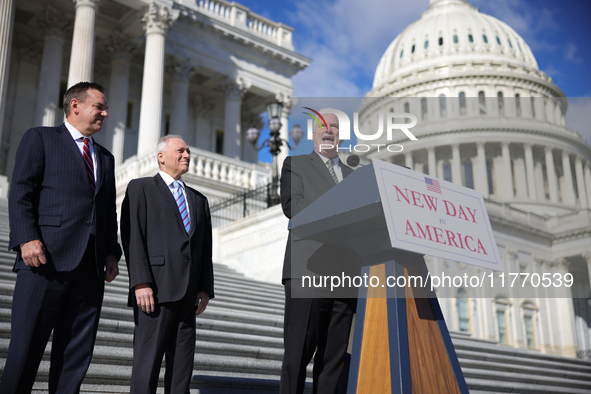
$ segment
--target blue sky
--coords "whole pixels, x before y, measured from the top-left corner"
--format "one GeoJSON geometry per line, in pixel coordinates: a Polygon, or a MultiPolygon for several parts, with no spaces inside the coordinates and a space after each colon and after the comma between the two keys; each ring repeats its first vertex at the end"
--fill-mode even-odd
{"type": "MultiPolygon", "coordinates": [[[[291,1],[238,0],[252,11],[276,22],[281,22],[295,28],[293,40],[296,51],[313,59],[312,64],[293,78],[294,96],[307,97],[362,97],[370,90],[376,66],[390,42],[411,23],[420,18],[421,13],[428,8],[429,0],[305,0],[291,1]]],[[[468,0],[481,11],[500,19],[516,30],[530,46],[538,62],[539,68],[553,78],[555,83],[571,98],[582,97],[591,97],[591,46],[589,42],[591,31],[589,20],[591,13],[591,0],[468,0]]],[[[575,99],[570,101],[566,125],[582,133],[591,142],[591,131],[588,116],[591,111],[591,99],[575,99]]],[[[309,147],[295,149],[294,154],[307,153],[309,147]]],[[[269,161],[268,154],[261,152],[260,160],[269,161]]],[[[269,132],[264,129],[263,136],[269,132]]]]}

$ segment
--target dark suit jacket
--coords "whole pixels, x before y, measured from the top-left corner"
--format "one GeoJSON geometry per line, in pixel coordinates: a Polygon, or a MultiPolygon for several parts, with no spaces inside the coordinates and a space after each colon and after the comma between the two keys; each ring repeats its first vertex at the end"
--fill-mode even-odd
{"type": "Polygon", "coordinates": [[[153,177],[132,180],[128,186],[122,207],[121,222],[121,236],[130,278],[130,288],[128,305],[132,307],[135,296],[134,286],[143,283],[150,283],[155,295],[156,302],[161,303],[178,301],[187,293],[190,303],[196,303],[198,291],[207,292],[213,299],[212,236],[211,220],[207,198],[192,188],[186,187],[186,200],[189,206],[191,225],[189,235],[185,230],[174,198],[162,177],[158,174],[153,177]]]}
{"type": "Polygon", "coordinates": [[[117,241],[116,193],[114,175],[114,158],[107,150],[98,144],[94,143],[96,157],[97,177],[94,194],[89,182],[84,161],[79,149],[64,124],[58,127],[39,127],[28,130],[23,137],[18,149],[9,198],[10,239],[9,248],[18,252],[22,243],[37,239],[42,241],[46,249],[47,264],[36,268],[25,265],[20,254],[17,254],[14,270],[63,271],[71,271],[79,264],[86,249],[93,225],[96,229],[95,246],[95,253],[98,275],[104,277],[105,256],[113,255],[120,259],[121,249],[117,241]]]}
{"type": "MultiPolygon", "coordinates": [[[[311,154],[291,157],[287,157],[284,162],[281,175],[281,201],[283,212],[290,219],[296,215],[305,208],[334,186],[334,182],[325,164],[314,150],[311,154]]],[[[302,239],[289,233],[285,254],[282,281],[291,278],[298,277],[302,274],[308,274],[308,260],[322,247],[323,243],[302,239]]],[[[344,178],[351,174],[353,170],[341,161],[340,166],[344,178]]]]}

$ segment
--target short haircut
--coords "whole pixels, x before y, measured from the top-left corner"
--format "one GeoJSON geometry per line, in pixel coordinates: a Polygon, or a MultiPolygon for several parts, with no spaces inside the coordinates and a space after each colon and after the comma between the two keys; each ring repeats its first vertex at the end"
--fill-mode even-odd
{"type": "Polygon", "coordinates": [[[158,142],[157,144],[156,151],[158,153],[162,152],[166,152],[168,148],[168,143],[170,139],[179,139],[186,143],[181,135],[166,135],[162,137],[161,137],[158,142]]]}
{"type": "Polygon", "coordinates": [[[66,118],[70,115],[70,103],[72,99],[76,99],[81,102],[85,102],[87,95],[87,90],[92,89],[97,90],[105,95],[105,88],[98,83],[90,82],[80,82],[70,87],[65,93],[63,100],[63,107],[66,118]]]}

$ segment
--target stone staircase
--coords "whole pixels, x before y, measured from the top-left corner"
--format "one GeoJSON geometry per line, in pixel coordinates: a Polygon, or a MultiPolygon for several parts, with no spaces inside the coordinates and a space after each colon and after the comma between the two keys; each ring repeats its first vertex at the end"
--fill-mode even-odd
{"type": "MultiPolygon", "coordinates": [[[[251,280],[220,264],[214,264],[216,298],[210,302],[207,310],[197,320],[197,341],[194,362],[194,376],[191,388],[191,394],[278,393],[282,352],[283,286],[251,280]]],[[[452,333],[452,339],[471,393],[546,393],[591,394],[591,362],[582,360],[547,355],[538,352],[503,346],[491,341],[476,340],[458,333],[452,333]]],[[[92,363],[82,387],[82,393],[128,393],[132,361],[133,317],[131,309],[126,307],[127,291],[127,272],[123,261],[120,265],[121,273],[114,282],[106,285],[103,309],[92,363]]],[[[4,367],[10,336],[10,311],[15,275],[11,270],[14,258],[13,253],[6,252],[9,232],[6,199],[0,199],[0,370],[4,367]]],[[[47,387],[50,344],[43,359],[34,388],[34,392],[45,392],[47,387]]]]}

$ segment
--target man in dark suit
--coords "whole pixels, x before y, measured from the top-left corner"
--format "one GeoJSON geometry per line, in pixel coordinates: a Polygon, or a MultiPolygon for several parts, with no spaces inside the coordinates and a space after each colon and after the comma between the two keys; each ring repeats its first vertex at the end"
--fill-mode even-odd
{"type": "Polygon", "coordinates": [[[10,239],[9,248],[17,252],[14,269],[17,273],[13,299],[10,345],[6,364],[0,385],[0,393],[30,393],[46,345],[53,329],[49,385],[49,393],[77,393],[90,363],[98,326],[104,290],[104,281],[112,281],[118,273],[117,265],[122,251],[117,241],[116,193],[114,175],[114,158],[106,149],[94,142],[91,136],[100,131],[107,116],[107,103],[103,87],[94,83],[83,82],[70,87],[64,95],[64,110],[67,121],[58,127],[39,127],[28,130],[23,137],[18,149],[9,198],[10,239]]]}
{"type": "MultiPolygon", "coordinates": [[[[313,293],[302,291],[302,275],[315,275],[310,270],[310,264],[314,256],[320,254],[324,245],[314,241],[301,239],[290,232],[285,254],[282,280],[285,286],[284,355],[281,373],[280,393],[284,394],[303,393],[307,366],[316,350],[313,373],[313,393],[330,394],[336,393],[341,373],[344,365],[355,300],[349,299],[330,298],[330,294],[319,292],[313,293]]],[[[290,219],[304,209],[345,177],[352,173],[352,169],[339,161],[338,157],[339,135],[339,125],[337,117],[329,113],[323,116],[327,124],[316,125],[313,132],[314,150],[311,154],[286,158],[283,165],[281,179],[281,201],[284,214],[290,219]]],[[[322,261],[329,264],[334,262],[322,261]]]]}
{"type": "Polygon", "coordinates": [[[160,139],[157,148],[160,171],[155,177],[136,179],[129,183],[122,208],[121,229],[123,247],[129,272],[130,286],[128,305],[133,306],[135,323],[134,340],[134,356],[131,385],[131,394],[147,394],[156,392],[162,358],[166,353],[165,393],[188,394],[193,367],[196,333],[195,317],[204,311],[210,299],[214,297],[212,258],[212,233],[209,209],[206,197],[183,183],[180,177],[188,171],[190,156],[189,148],[180,136],[169,135],[160,139]]]}

